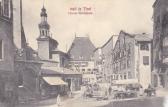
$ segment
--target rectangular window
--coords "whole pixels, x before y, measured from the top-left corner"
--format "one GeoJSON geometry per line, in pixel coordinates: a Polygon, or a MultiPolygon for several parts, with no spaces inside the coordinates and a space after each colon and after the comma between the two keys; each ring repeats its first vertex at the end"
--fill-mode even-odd
{"type": "Polygon", "coordinates": [[[52,54],[50,52],[49,57],[49,59],[52,59],[52,54]]]}
{"type": "Polygon", "coordinates": [[[0,17],[2,14],[2,1],[0,0],[0,17]]]}
{"type": "Polygon", "coordinates": [[[128,79],[132,79],[133,77],[131,72],[128,72],[128,79]]]}
{"type": "Polygon", "coordinates": [[[10,17],[10,0],[3,0],[3,15],[7,17],[10,17]]]}
{"type": "Polygon", "coordinates": [[[149,46],[148,43],[141,43],[140,46],[140,50],[147,50],[148,51],[149,50],[149,46]]]}
{"type": "Polygon", "coordinates": [[[128,76],[124,75],[124,79],[127,79],[127,77],[128,76]]]}
{"type": "Polygon", "coordinates": [[[143,64],[145,65],[149,65],[149,56],[143,56],[143,64]]]}
{"type": "Polygon", "coordinates": [[[116,75],[116,80],[118,80],[118,75],[116,75]]]}
{"type": "Polygon", "coordinates": [[[128,57],[127,60],[127,67],[129,68],[131,64],[130,57],[128,57]]]}
{"type": "Polygon", "coordinates": [[[3,43],[1,39],[0,41],[0,60],[4,59],[3,58],[3,43]]]}

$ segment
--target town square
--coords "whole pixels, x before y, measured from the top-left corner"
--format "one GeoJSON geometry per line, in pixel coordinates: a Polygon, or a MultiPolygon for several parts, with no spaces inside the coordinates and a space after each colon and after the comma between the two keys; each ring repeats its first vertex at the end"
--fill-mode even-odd
{"type": "Polygon", "coordinates": [[[163,0],[104,0],[48,0],[0,0],[0,107],[168,107],[168,0],[163,0]]]}

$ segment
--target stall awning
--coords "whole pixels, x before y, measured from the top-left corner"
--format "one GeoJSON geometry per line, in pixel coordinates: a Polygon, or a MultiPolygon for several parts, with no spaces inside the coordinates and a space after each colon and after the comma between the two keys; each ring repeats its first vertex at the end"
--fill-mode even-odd
{"type": "Polygon", "coordinates": [[[67,83],[63,81],[60,77],[43,77],[43,78],[48,84],[53,85],[67,85],[67,83]]]}

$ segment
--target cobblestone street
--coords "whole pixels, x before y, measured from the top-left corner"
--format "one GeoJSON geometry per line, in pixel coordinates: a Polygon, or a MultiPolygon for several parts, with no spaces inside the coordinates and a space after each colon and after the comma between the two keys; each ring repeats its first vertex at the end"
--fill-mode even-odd
{"type": "MultiPolygon", "coordinates": [[[[167,95],[167,91],[165,90],[158,90],[157,93],[160,94],[155,97],[145,97],[135,98],[120,100],[104,100],[98,101],[94,98],[87,98],[87,99],[82,97],[83,92],[82,91],[77,93],[75,93],[75,96],[64,101],[63,100],[60,107],[168,107],[168,98],[166,97],[161,96],[164,95],[162,94],[167,95]]],[[[42,101],[38,103],[34,104],[29,104],[25,105],[25,104],[17,106],[18,107],[59,107],[57,106],[56,102],[56,98],[53,98],[53,99],[42,101]]]]}

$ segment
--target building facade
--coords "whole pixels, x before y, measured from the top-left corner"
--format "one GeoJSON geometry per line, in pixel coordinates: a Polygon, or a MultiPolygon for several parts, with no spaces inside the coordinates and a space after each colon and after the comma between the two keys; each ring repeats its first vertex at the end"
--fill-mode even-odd
{"type": "Polygon", "coordinates": [[[118,38],[114,48],[112,52],[113,57],[112,58],[112,77],[113,83],[122,84],[129,84],[126,82],[130,81],[132,83],[136,82],[137,83],[141,84],[143,88],[147,88],[149,84],[151,84],[151,43],[151,39],[145,34],[138,34],[132,35],[127,33],[123,31],[121,31],[118,38]]]}
{"type": "Polygon", "coordinates": [[[36,99],[40,98],[40,85],[41,67],[41,62],[39,62],[39,58],[36,51],[31,48],[28,44],[26,40],[26,36],[24,30],[24,28],[22,22],[22,0],[16,0],[14,1],[13,2],[13,9],[14,7],[13,14],[13,38],[15,50],[14,63],[14,69],[17,76],[17,87],[18,93],[17,91],[19,101],[25,99],[29,100],[30,99],[36,99]]]}
{"type": "Polygon", "coordinates": [[[94,52],[94,65],[96,72],[95,72],[97,80],[97,82],[103,82],[104,76],[103,77],[102,63],[102,49],[99,47],[95,49],[94,52]]]}
{"type": "Polygon", "coordinates": [[[71,46],[68,52],[69,56],[70,56],[69,65],[70,69],[72,69],[72,70],[83,74],[83,78],[84,77],[82,81],[83,81],[84,84],[91,83],[97,82],[96,81],[96,75],[95,73],[96,71],[94,67],[93,53],[95,49],[95,47],[90,40],[89,37],[75,37],[74,41],[73,41],[71,46]],[[85,74],[88,76],[84,76],[85,74]],[[86,77],[88,78],[85,78],[86,77]]]}
{"type": "Polygon", "coordinates": [[[0,3],[0,86],[0,91],[1,95],[0,100],[3,101],[4,99],[9,100],[10,100],[8,95],[10,92],[15,93],[16,91],[16,76],[14,72],[14,54],[15,56],[14,50],[13,33],[13,21],[12,12],[13,10],[11,6],[12,4],[11,0],[1,0],[0,3]]]}
{"type": "Polygon", "coordinates": [[[44,64],[42,65],[47,66],[64,67],[66,67],[68,64],[68,56],[67,54],[63,52],[58,49],[58,44],[57,40],[56,40],[51,37],[50,30],[50,26],[47,21],[47,16],[46,9],[43,7],[41,10],[41,15],[40,13],[41,19],[41,21],[39,25],[39,30],[40,34],[38,38],[37,37],[38,47],[38,54],[41,60],[44,64]]]}
{"type": "Polygon", "coordinates": [[[166,0],[156,0],[153,6],[153,39],[153,65],[152,69],[153,73],[153,85],[156,87],[167,87],[168,85],[168,81],[167,77],[168,71],[168,52],[168,43],[167,45],[168,37],[167,35],[168,31],[168,11],[167,9],[168,5],[168,1],[166,0]]]}
{"type": "Polygon", "coordinates": [[[111,82],[111,78],[112,68],[112,54],[111,54],[117,39],[118,35],[114,35],[101,47],[102,53],[102,70],[104,78],[104,81],[109,82],[111,82]]]}
{"type": "Polygon", "coordinates": [[[0,81],[1,87],[0,91],[2,100],[6,100],[10,102],[8,107],[12,107],[16,105],[14,104],[20,99],[21,95],[20,90],[25,89],[23,93],[32,92],[32,96],[30,96],[35,98],[38,96],[39,90],[39,81],[40,69],[41,63],[40,63],[36,60],[36,56],[32,50],[27,44],[25,35],[22,23],[22,0],[14,0],[16,1],[8,0],[0,0],[0,60],[1,58],[0,65],[0,69],[1,71],[0,75],[1,79],[0,81]]]}
{"type": "Polygon", "coordinates": [[[40,60],[43,64],[42,63],[41,86],[41,92],[42,96],[46,96],[51,94],[55,94],[56,95],[59,93],[63,94],[63,88],[67,87],[68,90],[65,91],[67,91],[72,90],[70,91],[75,91],[80,89],[81,79],[81,74],[78,74],[74,72],[69,69],[67,69],[68,67],[68,62],[69,58],[68,54],[58,49],[58,41],[51,37],[50,30],[50,25],[48,24],[47,17],[48,17],[47,14],[46,10],[43,5],[43,7],[41,10],[41,15],[40,13],[41,19],[41,21],[39,25],[39,32],[40,34],[38,38],[37,37],[38,49],[38,53],[40,60]]]}

